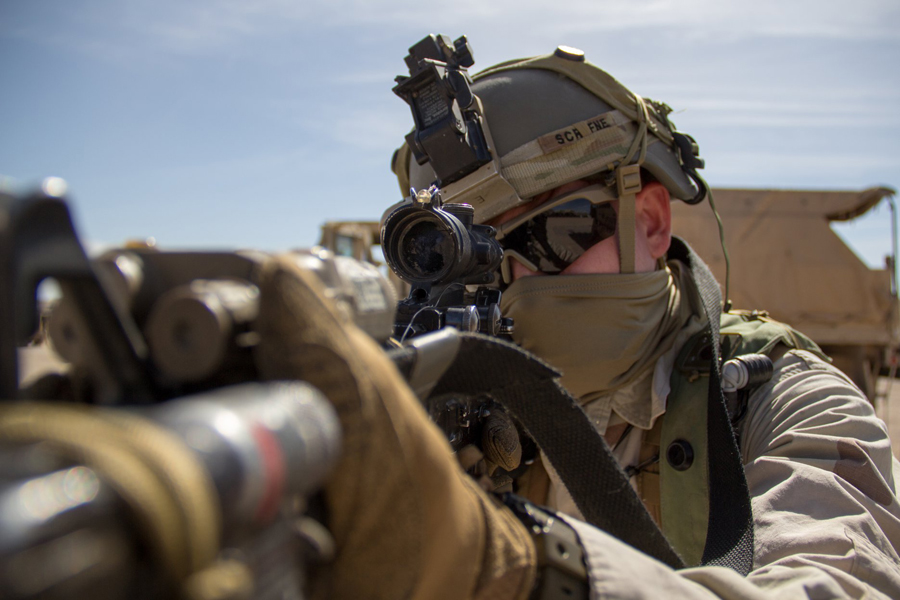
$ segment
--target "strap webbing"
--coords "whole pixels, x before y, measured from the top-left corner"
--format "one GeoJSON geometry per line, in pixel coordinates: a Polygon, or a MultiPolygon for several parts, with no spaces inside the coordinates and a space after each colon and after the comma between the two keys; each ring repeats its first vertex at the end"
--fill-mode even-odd
{"type": "Polygon", "coordinates": [[[461,334],[461,344],[457,359],[437,384],[432,394],[460,393],[474,395],[489,395],[502,404],[524,426],[552,464],[587,521],[643,552],[674,568],[682,568],[684,564],[649,514],[607,446],[575,399],[557,381],[559,374],[535,356],[513,344],[478,334],[461,334]]]}
{"type": "Polygon", "coordinates": [[[619,200],[618,226],[617,233],[618,233],[620,261],[620,273],[635,273],[635,258],[636,252],[635,248],[636,204],[636,200],[633,194],[621,196],[619,200]]]}
{"type": "Polygon", "coordinates": [[[749,491],[744,472],[740,453],[727,411],[721,387],[721,370],[719,335],[721,304],[721,294],[718,284],[707,266],[685,242],[674,236],[667,256],[685,263],[689,267],[703,303],[704,311],[710,325],[709,330],[712,351],[708,400],[707,440],[708,444],[709,516],[707,537],[702,559],[702,564],[725,566],[745,575],[751,571],[753,559],[753,522],[749,491]]]}

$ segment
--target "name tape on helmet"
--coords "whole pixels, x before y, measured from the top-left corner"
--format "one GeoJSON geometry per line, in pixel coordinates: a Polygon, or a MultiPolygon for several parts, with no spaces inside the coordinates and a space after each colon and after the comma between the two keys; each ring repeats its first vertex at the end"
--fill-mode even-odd
{"type": "Polygon", "coordinates": [[[617,110],[613,110],[564,128],[546,134],[538,138],[537,142],[544,154],[556,151],[568,145],[598,134],[609,128],[630,123],[630,119],[617,110]]]}

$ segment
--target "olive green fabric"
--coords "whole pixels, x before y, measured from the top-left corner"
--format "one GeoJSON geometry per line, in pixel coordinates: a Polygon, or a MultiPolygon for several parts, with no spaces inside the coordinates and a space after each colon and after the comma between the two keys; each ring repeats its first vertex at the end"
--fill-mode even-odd
{"type": "MultiPolygon", "coordinates": [[[[412,155],[411,150],[408,144],[404,143],[400,148],[396,150],[392,158],[391,168],[398,180],[402,196],[405,197],[410,194],[411,181],[410,183],[409,165],[412,155]]],[[[420,184],[419,187],[425,189],[430,185],[430,181],[426,184],[420,184]]]]}
{"type": "Polygon", "coordinates": [[[739,424],[741,454],[753,505],[755,542],[753,571],[745,577],[728,568],[704,566],[672,571],[608,535],[572,519],[567,519],[580,535],[594,598],[675,598],[689,600],[769,600],[876,599],[900,598],[900,506],[895,489],[900,478],[900,463],[894,458],[884,422],[876,416],[872,405],[848,378],[810,351],[791,349],[775,362],[773,378],[750,395],[746,417],[739,424]]]}
{"type": "Polygon", "coordinates": [[[662,419],[657,419],[653,427],[644,434],[638,456],[637,465],[641,465],[640,471],[635,475],[635,485],[637,492],[648,511],[658,525],[662,522],[660,499],[660,477],[659,473],[660,467],[660,444],[662,425],[662,419]]]}
{"type": "Polygon", "coordinates": [[[788,325],[770,318],[766,312],[735,310],[722,315],[720,335],[726,336],[722,341],[723,359],[727,360],[736,356],[753,353],[770,354],[777,345],[781,344],[789,348],[809,351],[830,362],[830,360],[813,340],[788,325]]]}
{"type": "Polygon", "coordinates": [[[531,276],[518,279],[502,294],[501,311],[515,320],[514,341],[562,371],[561,383],[585,404],[597,396],[627,385],[654,363],[661,355],[671,348],[675,338],[691,315],[689,303],[680,301],[681,271],[667,268],[653,272],[632,274],[602,274],[555,276],[531,276]]]}
{"type": "Polygon", "coordinates": [[[636,267],[636,198],[634,194],[626,194],[619,197],[617,217],[617,239],[619,252],[620,274],[626,274],[635,273],[636,267]]]}
{"type": "Polygon", "coordinates": [[[321,595],[328,598],[526,598],[535,576],[535,549],[526,529],[511,512],[486,495],[457,464],[443,435],[433,423],[382,349],[331,305],[315,275],[298,269],[295,259],[270,260],[260,275],[261,304],[258,328],[262,339],[257,349],[258,366],[264,379],[302,379],[321,389],[337,409],[343,433],[343,456],[327,485],[328,526],[335,538],[337,557],[328,576],[319,579],[321,595]]]}
{"type": "MultiPolygon", "coordinates": [[[[706,541],[708,517],[708,453],[706,431],[709,378],[709,356],[703,349],[709,345],[707,332],[701,332],[687,342],[680,353],[670,379],[671,388],[664,417],[660,443],[660,485],[662,530],[688,566],[699,566],[706,541]],[[665,458],[666,449],[677,440],[687,442],[693,450],[693,463],[685,470],[676,470],[665,458]]],[[[779,344],[791,349],[807,350],[823,357],[823,353],[812,340],[788,326],[756,312],[735,311],[722,315],[720,320],[723,360],[751,353],[771,354],[779,344]]]]}
{"type": "Polygon", "coordinates": [[[700,377],[692,380],[676,370],[671,377],[671,389],[667,404],[660,441],[660,486],[661,526],[665,535],[688,566],[700,565],[706,542],[709,512],[706,430],[707,417],[709,377],[700,377]],[[693,464],[685,471],[677,471],[670,465],[665,456],[666,451],[674,440],[684,440],[692,446],[694,457],[693,464]]]}

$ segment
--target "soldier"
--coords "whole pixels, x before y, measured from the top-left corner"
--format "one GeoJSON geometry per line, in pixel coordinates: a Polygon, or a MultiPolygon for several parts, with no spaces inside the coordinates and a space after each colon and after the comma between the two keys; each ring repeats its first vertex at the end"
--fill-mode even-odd
{"type": "MultiPolygon", "coordinates": [[[[569,491],[546,461],[538,459],[514,485],[531,502],[557,510],[583,553],[586,585],[595,597],[812,598],[900,597],[900,509],[893,475],[896,469],[885,427],[861,392],[801,333],[754,313],[714,313],[724,340],[720,348],[707,344],[709,321],[689,253],[671,234],[670,200],[699,201],[705,195],[695,143],[675,130],[666,105],[638,97],[572,49],[560,48],[552,55],[500,64],[477,75],[473,90],[481,100],[504,178],[516,193],[486,200],[462,193],[448,200],[474,204],[477,222],[495,224],[505,248],[503,311],[515,319],[515,341],[563,371],[562,383],[577,396],[599,435],[604,436],[652,516],[689,568],[673,570],[583,522],[569,491]],[[775,362],[772,377],[733,394],[736,403],[724,419],[716,418],[703,358],[720,350],[726,359],[761,353],[775,362]],[[714,513],[732,515],[729,506],[752,506],[752,545],[746,574],[717,565],[714,513]],[[722,499],[721,470],[740,480],[722,499]],[[731,465],[726,458],[737,444],[740,462],[731,465]]],[[[379,351],[329,309],[310,279],[284,265],[269,274],[261,313],[274,320],[263,340],[273,377],[303,377],[327,391],[339,408],[346,436],[345,459],[326,491],[338,552],[328,590],[335,596],[525,598],[549,573],[540,563],[529,530],[498,501],[482,492],[453,462],[442,439],[379,351]]],[[[428,187],[435,174],[400,150],[393,163],[403,189],[428,187]]]]}

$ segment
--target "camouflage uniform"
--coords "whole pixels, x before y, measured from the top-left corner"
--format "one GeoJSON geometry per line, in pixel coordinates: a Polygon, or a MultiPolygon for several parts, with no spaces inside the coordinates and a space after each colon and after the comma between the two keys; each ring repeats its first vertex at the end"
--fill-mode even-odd
{"type": "MultiPolygon", "coordinates": [[[[592,588],[599,598],[667,597],[748,599],[755,598],[853,598],[871,597],[900,598],[900,505],[897,498],[894,474],[900,465],[893,456],[884,423],[876,417],[870,403],[846,376],[810,352],[793,349],[776,362],[773,379],[751,395],[747,414],[738,431],[752,501],[755,526],[754,569],[746,579],[725,567],[699,567],[674,572],[597,529],[573,519],[567,519],[578,531],[585,548],[592,588]]],[[[622,455],[623,464],[631,464],[633,459],[622,455]]]]}

